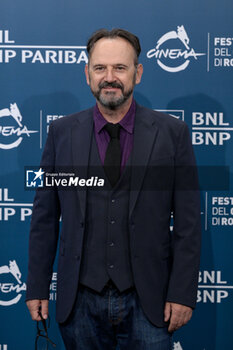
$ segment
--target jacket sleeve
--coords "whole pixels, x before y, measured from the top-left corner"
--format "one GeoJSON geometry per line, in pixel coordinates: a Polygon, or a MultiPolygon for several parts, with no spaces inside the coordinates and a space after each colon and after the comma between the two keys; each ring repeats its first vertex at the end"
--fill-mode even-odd
{"type": "Polygon", "coordinates": [[[178,140],[175,158],[175,174],[173,198],[173,219],[172,248],[172,265],[167,296],[167,301],[182,304],[194,308],[196,303],[198,282],[200,256],[201,236],[200,207],[200,197],[198,185],[198,177],[194,154],[187,125],[183,124],[178,140]]]}
{"type": "MultiPolygon", "coordinates": [[[[36,193],[33,206],[33,210],[31,222],[29,242],[29,257],[28,270],[27,287],[26,300],[33,299],[49,299],[49,289],[52,273],[53,265],[56,254],[57,245],[59,230],[60,209],[58,195],[56,189],[39,188],[36,193]]],[[[53,126],[51,123],[48,136],[42,157],[41,164],[41,168],[45,171],[50,172],[54,172],[55,160],[56,156],[55,151],[53,135],[53,126]]]]}

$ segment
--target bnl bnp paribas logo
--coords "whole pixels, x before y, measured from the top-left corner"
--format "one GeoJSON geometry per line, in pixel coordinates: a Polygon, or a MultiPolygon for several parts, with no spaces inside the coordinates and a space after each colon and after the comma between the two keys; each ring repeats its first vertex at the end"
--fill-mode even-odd
{"type": "Polygon", "coordinates": [[[156,60],[158,65],[164,70],[168,72],[174,73],[185,70],[188,66],[192,58],[193,59],[197,60],[199,56],[203,56],[207,54],[203,53],[196,53],[194,49],[189,45],[190,40],[186,31],[183,25],[177,27],[177,31],[170,31],[163,35],[157,42],[156,47],[152,49],[147,52],[147,56],[149,59],[154,57],[156,60]]]}
{"type": "Polygon", "coordinates": [[[22,275],[18,266],[15,260],[11,260],[13,261],[9,261],[9,265],[6,265],[0,266],[0,306],[10,306],[15,304],[18,303],[22,296],[22,291],[26,291],[26,284],[21,281],[21,279],[22,275]]]}
{"type": "Polygon", "coordinates": [[[31,134],[39,132],[35,130],[29,130],[26,125],[23,124],[23,118],[19,109],[16,103],[11,103],[10,108],[6,108],[0,109],[0,149],[4,149],[7,150],[15,148],[19,146],[23,140],[24,137],[30,137],[31,134]]]}
{"type": "Polygon", "coordinates": [[[18,45],[13,39],[11,34],[9,30],[0,30],[0,64],[10,64],[15,62],[19,62],[23,64],[75,64],[88,63],[88,59],[86,51],[86,46],[78,46],[50,45],[39,45],[35,44],[31,45],[21,43],[18,45]]]}

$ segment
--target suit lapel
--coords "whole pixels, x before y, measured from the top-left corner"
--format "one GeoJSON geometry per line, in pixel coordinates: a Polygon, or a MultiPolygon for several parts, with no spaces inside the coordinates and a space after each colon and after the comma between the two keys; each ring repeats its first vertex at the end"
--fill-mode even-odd
{"type": "MultiPolygon", "coordinates": [[[[89,156],[91,141],[93,130],[93,109],[91,109],[86,112],[80,115],[75,122],[72,128],[72,152],[73,164],[75,171],[77,177],[87,179],[88,172],[88,166],[89,156]]],[[[80,189],[78,187],[77,191],[80,202],[81,211],[84,219],[85,218],[86,198],[86,185],[80,189]]]]}
{"type": "Polygon", "coordinates": [[[129,216],[131,216],[138,196],[141,188],[147,165],[149,160],[153,145],[154,145],[158,131],[154,118],[151,115],[148,110],[141,107],[137,105],[136,113],[135,118],[134,139],[134,143],[132,155],[132,162],[131,183],[131,187],[129,205],[129,216]]]}

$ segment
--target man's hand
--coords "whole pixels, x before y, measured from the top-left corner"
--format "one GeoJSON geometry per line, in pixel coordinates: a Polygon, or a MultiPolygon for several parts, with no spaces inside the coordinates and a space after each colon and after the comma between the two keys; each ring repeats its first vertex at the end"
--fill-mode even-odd
{"type": "Polygon", "coordinates": [[[48,305],[49,301],[47,300],[40,300],[34,299],[36,300],[28,300],[26,303],[32,318],[32,320],[39,321],[41,320],[41,318],[38,313],[40,306],[41,308],[41,313],[43,318],[46,319],[48,318],[48,305]]]}
{"type": "Polygon", "coordinates": [[[168,302],[166,302],[164,310],[164,321],[167,322],[170,320],[170,322],[168,330],[170,332],[177,330],[184,325],[191,319],[192,315],[192,308],[179,304],[168,302]]]}

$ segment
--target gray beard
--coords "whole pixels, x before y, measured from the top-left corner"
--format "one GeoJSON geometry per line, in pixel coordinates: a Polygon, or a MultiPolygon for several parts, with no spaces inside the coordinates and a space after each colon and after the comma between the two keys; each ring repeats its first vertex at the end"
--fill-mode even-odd
{"type": "Polygon", "coordinates": [[[99,89],[98,92],[91,91],[99,103],[103,106],[111,110],[115,110],[124,104],[129,98],[132,94],[133,93],[133,89],[131,89],[125,92],[122,91],[122,95],[119,97],[115,97],[114,93],[108,92],[107,95],[109,96],[103,96],[101,93],[101,89],[99,89]]]}
{"type": "MultiPolygon", "coordinates": [[[[124,91],[124,89],[122,85],[117,82],[113,82],[111,83],[105,82],[101,83],[98,87],[99,87],[98,91],[94,91],[91,89],[92,93],[96,99],[102,106],[111,110],[115,110],[119,107],[123,105],[130,97],[132,95],[136,80],[136,69],[134,75],[132,84],[132,88],[127,91],[124,91]],[[113,92],[108,92],[106,97],[101,95],[101,91],[103,87],[107,87],[120,88],[122,92],[122,96],[116,98],[113,92]],[[109,98],[110,95],[113,98],[109,98]]],[[[91,81],[90,74],[89,76],[89,80],[91,81]]]]}

